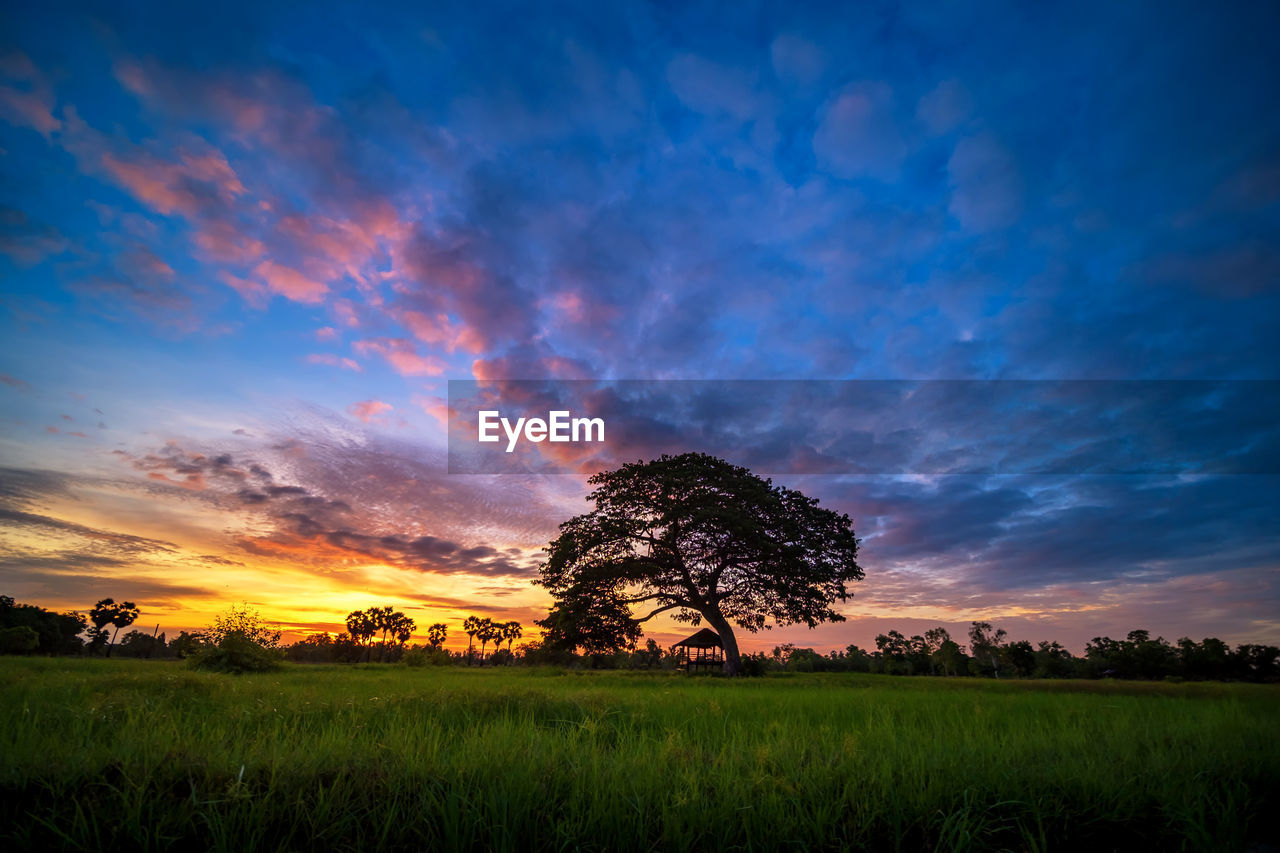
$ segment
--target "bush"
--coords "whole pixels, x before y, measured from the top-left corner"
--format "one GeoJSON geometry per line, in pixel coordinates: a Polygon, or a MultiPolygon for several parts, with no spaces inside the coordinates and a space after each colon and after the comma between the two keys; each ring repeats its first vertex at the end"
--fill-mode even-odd
{"type": "Polygon", "coordinates": [[[741,675],[749,677],[757,677],[765,675],[772,667],[772,661],[763,653],[757,653],[753,654],[745,654],[741,655],[741,675]]]}
{"type": "Polygon", "coordinates": [[[445,666],[451,664],[451,657],[446,650],[436,647],[415,645],[404,652],[401,662],[410,667],[433,666],[445,666]]]}
{"type": "Polygon", "coordinates": [[[35,629],[27,626],[20,626],[0,629],[0,654],[22,654],[36,651],[39,646],[39,635],[35,629]]]}
{"type": "Polygon", "coordinates": [[[188,659],[188,665],[195,669],[236,674],[270,671],[279,668],[281,654],[275,650],[269,649],[238,632],[229,632],[223,636],[222,640],[216,645],[203,649],[188,659]]]}

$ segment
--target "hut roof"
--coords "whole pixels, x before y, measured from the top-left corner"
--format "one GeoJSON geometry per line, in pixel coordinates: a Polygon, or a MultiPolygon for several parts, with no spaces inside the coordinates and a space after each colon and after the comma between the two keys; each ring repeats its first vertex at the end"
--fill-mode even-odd
{"type": "Polygon", "coordinates": [[[722,642],[718,634],[709,628],[705,628],[696,633],[675,644],[675,647],[685,646],[697,648],[707,648],[714,647],[723,648],[722,642]]]}

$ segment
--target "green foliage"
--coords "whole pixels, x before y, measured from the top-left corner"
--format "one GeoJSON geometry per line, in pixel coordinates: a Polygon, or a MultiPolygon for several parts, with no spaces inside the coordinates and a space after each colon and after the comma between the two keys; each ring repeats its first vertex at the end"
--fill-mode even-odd
{"type": "Polygon", "coordinates": [[[434,646],[415,645],[405,651],[401,659],[402,663],[410,667],[439,666],[448,666],[452,661],[450,654],[444,649],[434,646]]]}
{"type": "Polygon", "coordinates": [[[26,626],[0,628],[0,654],[27,654],[36,651],[39,647],[40,636],[33,628],[26,626]]]}
{"type": "Polygon", "coordinates": [[[584,654],[595,655],[610,654],[635,645],[641,635],[641,627],[629,617],[625,608],[616,598],[606,593],[595,596],[576,596],[555,602],[546,618],[535,622],[544,632],[543,642],[546,646],[570,652],[580,649],[584,654]]]}
{"type": "Polygon", "coordinates": [[[224,634],[217,644],[206,647],[188,659],[188,665],[193,669],[214,672],[237,674],[268,672],[279,668],[282,655],[279,651],[264,646],[248,636],[234,631],[224,634]]]}
{"type": "MultiPolygon", "coordinates": [[[[57,613],[31,604],[17,604],[12,597],[0,594],[0,630],[6,629],[27,628],[35,632],[37,639],[37,647],[28,651],[45,655],[77,654],[84,650],[84,645],[79,636],[86,628],[87,622],[84,616],[73,612],[57,613]]],[[[22,632],[15,632],[11,641],[24,648],[27,643],[25,639],[19,642],[16,638],[26,634],[22,632]]]]}
{"type": "Polygon", "coordinates": [[[448,668],[425,669],[288,666],[266,677],[229,679],[163,662],[6,658],[0,666],[0,848],[11,849],[394,850],[860,850],[1263,850],[1280,834],[1280,688],[1272,685],[951,679],[820,673],[746,679],[696,678],[660,673],[448,668]]]}
{"type": "Polygon", "coordinates": [[[168,648],[165,635],[161,634],[157,636],[139,631],[132,631],[121,638],[118,648],[121,655],[126,657],[147,658],[163,657],[168,653],[168,648]]]}
{"type": "Polygon", "coordinates": [[[169,643],[169,652],[174,656],[181,659],[189,658],[208,646],[210,641],[203,633],[183,631],[169,643]]]}
{"type": "Polygon", "coordinates": [[[219,647],[228,636],[237,635],[248,640],[253,644],[269,649],[277,649],[283,634],[269,625],[254,608],[244,605],[231,605],[226,612],[215,617],[214,624],[201,632],[209,644],[219,647]]]}

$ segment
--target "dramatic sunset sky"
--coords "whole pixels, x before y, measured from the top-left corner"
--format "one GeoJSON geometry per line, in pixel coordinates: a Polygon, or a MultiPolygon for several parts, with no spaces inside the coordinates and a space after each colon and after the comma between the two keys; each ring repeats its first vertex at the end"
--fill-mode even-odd
{"type": "MultiPolygon", "coordinates": [[[[1280,643],[1280,453],[1274,385],[1233,381],[1280,379],[1280,7],[1273,3],[923,4],[404,4],[113,4],[4,4],[0,38],[0,593],[50,608],[84,610],[105,595],[137,601],[146,630],[200,627],[231,603],[248,602],[295,634],[340,628],[348,610],[386,603],[452,629],[455,648],[468,613],[532,623],[550,602],[529,580],[560,522],[586,509],[588,460],[561,474],[449,474],[446,439],[448,380],[785,380],[1230,380],[1177,419],[1183,466],[1161,471],[1159,442],[1137,466],[977,466],[805,467],[794,460],[858,447],[1021,446],[1028,435],[1016,406],[919,396],[911,432],[890,424],[896,405],[864,397],[881,430],[822,419],[823,402],[777,411],[762,434],[716,445],[680,394],[646,398],[652,433],[631,428],[628,449],[699,446],[807,492],[854,518],[866,573],[839,624],[743,636],[743,647],[872,645],[875,633],[990,620],[1018,639],[1057,639],[1079,653],[1088,638],[1146,627],[1155,635],[1280,643]]],[[[1135,448],[1117,429],[1083,417],[1084,430],[1135,448]]],[[[650,632],[664,643],[690,632],[668,622],[650,632]]]]}

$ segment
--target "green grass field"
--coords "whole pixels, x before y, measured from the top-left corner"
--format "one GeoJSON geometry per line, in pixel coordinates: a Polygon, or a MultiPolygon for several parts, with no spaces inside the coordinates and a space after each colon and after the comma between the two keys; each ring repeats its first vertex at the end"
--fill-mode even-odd
{"type": "Polygon", "coordinates": [[[6,849],[159,849],[180,845],[223,850],[452,849],[743,850],[781,849],[1244,850],[1280,837],[1280,687],[1255,685],[976,681],[855,675],[799,675],[737,680],[657,674],[294,665],[274,674],[239,677],[197,673],[167,662],[8,658],[0,661],[1,845],[6,849]]]}

